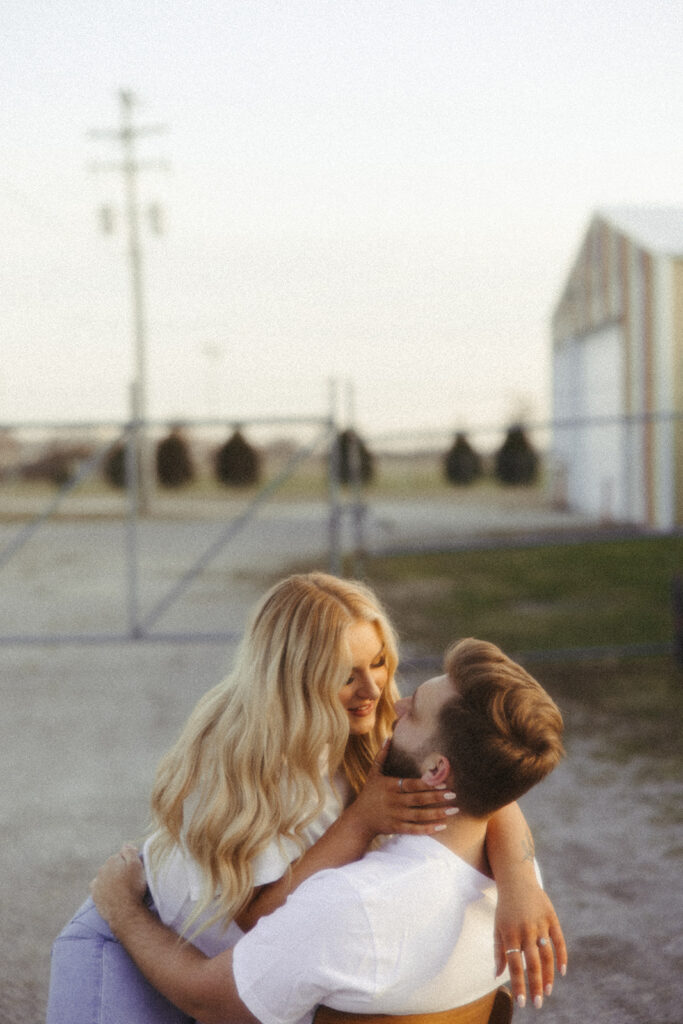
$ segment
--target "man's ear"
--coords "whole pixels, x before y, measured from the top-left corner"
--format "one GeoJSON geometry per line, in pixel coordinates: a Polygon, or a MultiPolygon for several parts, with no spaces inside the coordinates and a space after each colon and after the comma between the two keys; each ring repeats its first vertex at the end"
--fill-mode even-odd
{"type": "Polygon", "coordinates": [[[427,756],[422,763],[422,772],[421,779],[428,785],[434,788],[441,785],[445,785],[450,774],[450,763],[447,757],[438,753],[434,753],[427,756]]]}

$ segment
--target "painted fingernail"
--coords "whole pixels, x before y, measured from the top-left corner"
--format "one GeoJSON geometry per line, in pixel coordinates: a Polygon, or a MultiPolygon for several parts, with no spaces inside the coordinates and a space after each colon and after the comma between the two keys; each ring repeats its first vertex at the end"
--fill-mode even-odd
{"type": "Polygon", "coordinates": [[[446,829],[446,825],[444,824],[439,824],[434,827],[434,832],[438,832],[442,831],[446,829]]]}
{"type": "Polygon", "coordinates": [[[566,975],[567,971],[567,966],[566,964],[562,964],[561,966],[560,964],[560,973],[563,977],[566,975]]]}
{"type": "Polygon", "coordinates": [[[545,995],[549,997],[552,993],[552,984],[547,984],[545,987],[545,995]]]}
{"type": "Polygon", "coordinates": [[[461,810],[458,808],[446,808],[444,812],[446,816],[450,816],[458,814],[461,810]]]}
{"type": "Polygon", "coordinates": [[[452,792],[448,792],[444,793],[444,799],[456,799],[456,794],[452,792]]]}
{"type": "Polygon", "coordinates": [[[536,1009],[541,1009],[543,1004],[543,999],[541,995],[538,995],[534,997],[534,1005],[536,1009]]]}
{"type": "Polygon", "coordinates": [[[524,1008],[526,1004],[526,998],[524,994],[519,994],[517,997],[517,1003],[520,1008],[524,1008]]]}
{"type": "Polygon", "coordinates": [[[446,788],[446,784],[441,784],[436,786],[435,785],[434,789],[439,790],[445,790],[446,788]]]}

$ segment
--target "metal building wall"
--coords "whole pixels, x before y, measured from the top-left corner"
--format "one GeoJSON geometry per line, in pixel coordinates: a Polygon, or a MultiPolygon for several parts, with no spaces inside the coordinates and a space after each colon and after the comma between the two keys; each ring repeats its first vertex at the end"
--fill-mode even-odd
{"type": "Polygon", "coordinates": [[[553,461],[564,477],[568,506],[608,520],[642,521],[646,511],[643,495],[643,448],[642,425],[626,422],[628,413],[642,408],[642,344],[645,303],[637,252],[630,245],[622,246],[620,237],[597,217],[591,224],[569,279],[568,286],[554,318],[555,336],[553,351],[553,420],[568,424],[553,431],[553,461]]]}
{"type": "Polygon", "coordinates": [[[675,522],[679,525],[683,525],[683,260],[676,260],[672,269],[672,289],[673,319],[672,342],[672,365],[674,409],[678,412],[673,431],[673,451],[672,455],[674,482],[674,508],[675,522]]]}
{"type": "Polygon", "coordinates": [[[683,523],[683,260],[649,251],[598,215],[591,222],[553,317],[553,441],[554,462],[570,507],[605,517],[666,529],[683,523]]]}

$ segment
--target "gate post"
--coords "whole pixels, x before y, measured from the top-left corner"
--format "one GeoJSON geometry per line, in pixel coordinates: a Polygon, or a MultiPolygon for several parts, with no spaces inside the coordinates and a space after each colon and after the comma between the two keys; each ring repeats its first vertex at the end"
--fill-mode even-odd
{"type": "Polygon", "coordinates": [[[361,454],[361,440],[356,430],[355,417],[355,392],[352,380],[347,380],[347,414],[348,450],[348,469],[352,495],[352,504],[351,508],[352,528],[353,576],[358,579],[362,576],[365,557],[365,516],[366,510],[363,493],[362,465],[361,454]]]}
{"type": "Polygon", "coordinates": [[[328,460],[328,493],[329,509],[328,530],[329,542],[328,561],[330,574],[341,576],[342,569],[341,560],[341,543],[340,532],[341,520],[339,495],[340,489],[340,477],[341,463],[339,441],[339,433],[337,419],[337,383],[334,379],[330,381],[329,395],[330,401],[329,423],[330,441],[328,460]]]}
{"type": "MultiPolygon", "coordinates": [[[[125,449],[125,480],[128,502],[126,538],[127,542],[127,578],[128,584],[127,607],[130,637],[138,640],[141,636],[139,613],[139,565],[138,534],[140,510],[138,484],[139,422],[134,418],[127,429],[125,449]]],[[[134,383],[131,387],[131,407],[135,418],[138,407],[136,397],[136,386],[134,383]]]]}

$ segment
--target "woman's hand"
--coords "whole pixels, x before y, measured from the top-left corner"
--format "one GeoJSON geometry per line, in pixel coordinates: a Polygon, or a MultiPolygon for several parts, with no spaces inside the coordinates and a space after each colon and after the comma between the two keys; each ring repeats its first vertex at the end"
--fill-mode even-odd
{"type": "Polygon", "coordinates": [[[495,926],[495,954],[497,975],[504,971],[506,961],[510,971],[512,992],[519,1006],[524,1006],[526,1001],[525,969],[527,974],[531,999],[538,1009],[542,1004],[544,995],[549,996],[553,988],[555,956],[561,975],[566,973],[567,951],[561,927],[551,901],[543,889],[537,886],[516,887],[505,892],[499,889],[495,926]]]}
{"type": "Polygon", "coordinates": [[[344,814],[353,816],[369,842],[377,835],[399,834],[430,835],[445,829],[449,816],[459,812],[454,803],[456,795],[444,787],[438,788],[431,787],[422,779],[399,779],[382,774],[382,768],[388,749],[388,739],[374,761],[363,788],[344,814]]]}

